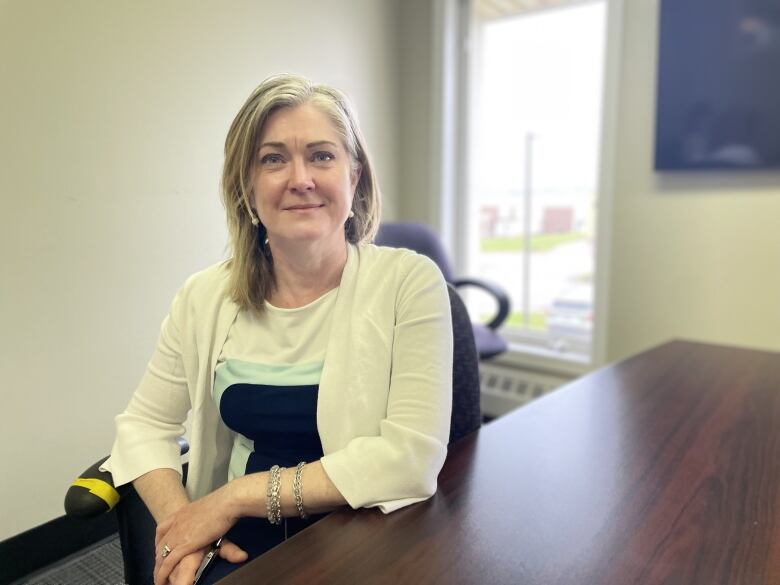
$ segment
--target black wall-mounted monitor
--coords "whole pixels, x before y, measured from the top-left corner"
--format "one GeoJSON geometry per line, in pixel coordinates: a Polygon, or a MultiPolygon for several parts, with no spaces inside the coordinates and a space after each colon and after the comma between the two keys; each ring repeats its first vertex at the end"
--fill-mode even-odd
{"type": "Polygon", "coordinates": [[[656,131],[655,169],[662,170],[703,169],[780,169],[780,0],[661,0],[656,131]]]}

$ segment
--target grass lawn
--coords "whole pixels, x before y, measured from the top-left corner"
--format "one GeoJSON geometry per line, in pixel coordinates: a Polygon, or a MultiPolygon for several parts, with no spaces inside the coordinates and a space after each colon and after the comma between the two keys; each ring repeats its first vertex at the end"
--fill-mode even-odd
{"type": "MultiPolygon", "coordinates": [[[[543,252],[548,251],[560,245],[580,240],[586,237],[584,233],[567,233],[565,234],[545,234],[533,235],[531,238],[531,252],[543,252]]],[[[521,236],[512,236],[510,237],[503,237],[485,238],[480,241],[480,252],[515,252],[522,251],[524,247],[524,238],[521,236]]]]}
{"type": "MultiPolygon", "coordinates": [[[[547,329],[547,318],[545,314],[541,312],[533,312],[530,314],[529,325],[530,329],[543,331],[547,329]]],[[[524,327],[523,312],[511,312],[503,326],[522,328],[524,327]]],[[[484,322],[490,315],[486,315],[482,319],[484,322]]]]}

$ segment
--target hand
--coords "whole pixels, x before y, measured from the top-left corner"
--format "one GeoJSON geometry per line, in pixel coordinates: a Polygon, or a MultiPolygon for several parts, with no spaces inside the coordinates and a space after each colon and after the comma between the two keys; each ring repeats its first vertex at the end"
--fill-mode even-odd
{"type": "Polygon", "coordinates": [[[166,580],[160,580],[159,575],[159,570],[162,560],[159,554],[156,557],[156,562],[154,574],[154,581],[155,585],[192,585],[197,571],[202,561],[209,549],[207,547],[184,556],[179,563],[175,566],[166,580]]]}
{"type": "MultiPolygon", "coordinates": [[[[197,571],[204,557],[210,549],[210,545],[183,557],[171,572],[166,581],[158,580],[158,570],[161,559],[157,554],[157,563],[155,567],[155,585],[192,585],[197,571]]],[[[222,558],[233,563],[238,563],[247,560],[247,553],[230,541],[223,540],[218,554],[222,558]]]]}
{"type": "MultiPolygon", "coordinates": [[[[234,525],[238,518],[231,514],[227,492],[224,487],[200,499],[182,507],[158,524],[155,540],[156,559],[154,576],[156,585],[166,585],[174,570],[184,558],[197,552],[201,559],[212,543],[225,534],[234,525]],[[162,559],[162,549],[167,546],[171,552],[162,559]]],[[[238,562],[245,559],[232,560],[239,551],[245,557],[246,553],[234,545],[227,547],[223,546],[219,554],[231,562],[238,562]]],[[[189,566],[195,560],[189,560],[181,570],[189,575],[189,566]]],[[[201,560],[197,561],[192,577],[201,560]]]]}

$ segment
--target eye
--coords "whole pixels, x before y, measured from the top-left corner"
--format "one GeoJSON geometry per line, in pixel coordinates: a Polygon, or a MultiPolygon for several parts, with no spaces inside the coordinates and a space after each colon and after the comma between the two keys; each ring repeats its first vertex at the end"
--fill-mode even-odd
{"type": "Polygon", "coordinates": [[[278,154],[274,153],[263,155],[260,160],[261,164],[265,164],[269,165],[280,164],[284,162],[284,160],[282,156],[278,154]]]}
{"type": "Polygon", "coordinates": [[[315,162],[330,162],[335,160],[335,156],[331,153],[327,151],[319,151],[313,154],[312,159],[315,162]]]}

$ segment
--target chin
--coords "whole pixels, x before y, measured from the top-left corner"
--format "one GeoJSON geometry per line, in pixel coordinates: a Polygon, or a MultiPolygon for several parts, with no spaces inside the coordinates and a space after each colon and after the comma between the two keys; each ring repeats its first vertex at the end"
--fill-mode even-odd
{"type": "Polygon", "coordinates": [[[320,241],[325,242],[331,239],[334,234],[321,229],[299,229],[297,230],[292,230],[286,234],[282,235],[283,238],[292,242],[302,242],[312,243],[320,241]]]}

